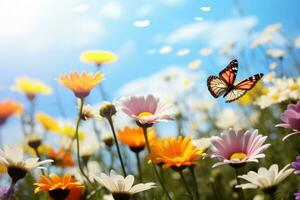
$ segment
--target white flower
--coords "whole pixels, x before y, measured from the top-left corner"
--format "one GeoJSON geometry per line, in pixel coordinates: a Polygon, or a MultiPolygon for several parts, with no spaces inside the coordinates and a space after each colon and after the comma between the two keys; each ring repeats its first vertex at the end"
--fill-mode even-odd
{"type": "Polygon", "coordinates": [[[100,176],[93,176],[96,181],[102,185],[108,190],[111,192],[115,200],[128,199],[133,195],[140,192],[151,189],[155,187],[155,183],[151,182],[147,183],[141,183],[133,186],[134,180],[134,176],[130,175],[126,176],[125,178],[122,176],[115,173],[112,169],[109,176],[103,173],[100,174],[100,176]]]}
{"type": "Polygon", "coordinates": [[[298,36],[295,40],[294,44],[296,48],[300,48],[300,36],[298,36]]]}
{"type": "Polygon", "coordinates": [[[273,36],[270,34],[262,34],[260,37],[253,41],[253,43],[249,46],[252,48],[257,48],[255,47],[260,46],[268,43],[272,41],[273,40],[273,36]]]}
{"type": "Polygon", "coordinates": [[[24,161],[23,152],[24,154],[22,147],[18,146],[5,146],[3,152],[0,148],[0,164],[3,164],[6,168],[13,167],[20,168],[25,170],[28,172],[35,168],[46,169],[45,167],[41,167],[41,165],[53,162],[54,161],[50,159],[42,161],[39,161],[39,158],[29,158],[25,160],[24,161]]]}
{"type": "Polygon", "coordinates": [[[276,73],[274,72],[270,72],[272,73],[269,73],[263,76],[265,77],[261,80],[265,83],[269,83],[274,81],[276,76],[276,73]]]}
{"type": "Polygon", "coordinates": [[[228,108],[221,110],[217,117],[216,122],[216,126],[222,129],[226,129],[237,126],[237,125],[241,127],[241,125],[239,121],[240,119],[240,117],[235,110],[228,108]]]}
{"type": "MultiPolygon", "coordinates": [[[[96,138],[90,137],[85,138],[84,140],[80,141],[80,156],[90,156],[94,154],[100,147],[100,145],[96,138]]],[[[76,149],[76,143],[73,143],[73,147],[76,151],[77,147],[76,149]]]]}
{"type": "MultiPolygon", "coordinates": [[[[94,107],[95,106],[92,106],[88,104],[84,104],[82,109],[82,113],[81,117],[83,120],[92,119],[103,119],[99,114],[94,107]]],[[[80,108],[80,102],[81,104],[79,97],[77,100],[77,107],[79,111],[80,108]]]]}
{"type": "MultiPolygon", "coordinates": [[[[84,168],[84,171],[88,176],[91,181],[94,181],[94,177],[95,175],[98,176],[100,175],[102,171],[102,168],[98,161],[93,160],[89,160],[87,164],[87,168],[84,168]]],[[[75,176],[76,180],[81,181],[79,182],[84,182],[84,179],[78,167],[71,169],[71,174],[73,174],[75,176]]]]}
{"type": "Polygon", "coordinates": [[[212,54],[213,50],[210,48],[202,48],[199,53],[200,53],[201,56],[208,56],[212,54]]]}
{"type": "Polygon", "coordinates": [[[102,142],[107,146],[109,147],[113,145],[114,144],[114,140],[113,135],[110,131],[104,131],[106,132],[102,132],[100,137],[102,142]]]}
{"type": "Polygon", "coordinates": [[[263,190],[266,189],[270,188],[279,184],[280,183],[290,175],[294,170],[295,169],[289,169],[287,168],[291,165],[290,164],[286,165],[282,170],[278,171],[278,166],[277,164],[273,164],[269,169],[262,167],[258,169],[258,172],[251,171],[246,174],[247,175],[237,176],[240,178],[250,182],[243,184],[235,186],[238,188],[247,189],[254,189],[259,188],[263,190]]]}
{"type": "Polygon", "coordinates": [[[198,139],[194,139],[191,141],[193,145],[200,149],[204,151],[205,150],[210,147],[211,143],[211,138],[202,138],[198,139]]]}
{"type": "Polygon", "coordinates": [[[266,55],[271,57],[276,58],[282,59],[285,55],[285,51],[280,49],[270,49],[266,51],[266,55]]]}

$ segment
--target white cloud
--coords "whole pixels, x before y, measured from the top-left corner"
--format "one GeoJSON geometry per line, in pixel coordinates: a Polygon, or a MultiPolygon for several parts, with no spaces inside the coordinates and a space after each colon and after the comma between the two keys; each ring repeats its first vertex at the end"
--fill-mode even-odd
{"type": "Polygon", "coordinates": [[[145,28],[149,26],[150,25],[150,21],[148,20],[141,20],[133,22],[133,25],[140,28],[145,28]]]}
{"type": "Polygon", "coordinates": [[[163,55],[163,54],[167,54],[171,53],[173,49],[172,48],[171,46],[163,46],[159,49],[159,53],[163,55]]]}
{"type": "Polygon", "coordinates": [[[80,46],[90,44],[104,35],[105,31],[100,20],[92,16],[87,14],[83,16],[73,10],[78,4],[71,0],[67,0],[62,3],[57,0],[46,0],[42,1],[30,0],[11,0],[9,1],[2,1],[0,9],[0,25],[1,29],[0,36],[1,48],[15,48],[22,49],[28,52],[36,52],[42,50],[47,50],[53,48],[58,48],[62,46],[80,46]]]}
{"type": "Polygon", "coordinates": [[[223,46],[230,41],[241,41],[247,38],[249,30],[253,28],[257,23],[257,18],[252,16],[240,18],[221,20],[223,21],[209,21],[197,22],[182,26],[166,37],[166,41],[172,44],[177,43],[183,42],[187,42],[195,39],[200,40],[207,41],[210,46],[218,48],[223,46]]]}
{"type": "Polygon", "coordinates": [[[211,7],[209,6],[204,6],[199,9],[204,12],[208,12],[211,11],[211,7]]]}
{"type": "Polygon", "coordinates": [[[123,10],[122,5],[117,1],[110,1],[105,4],[101,5],[100,13],[102,17],[103,16],[107,18],[113,19],[117,19],[121,17],[123,10]]]}
{"type": "Polygon", "coordinates": [[[184,94],[189,88],[185,87],[188,80],[192,85],[200,77],[193,72],[191,72],[179,67],[175,66],[171,66],[150,76],[132,81],[124,85],[118,92],[119,96],[139,95],[143,95],[152,94],[168,100],[176,97],[176,96],[184,94]],[[169,89],[172,88],[172,90],[169,89]]]}

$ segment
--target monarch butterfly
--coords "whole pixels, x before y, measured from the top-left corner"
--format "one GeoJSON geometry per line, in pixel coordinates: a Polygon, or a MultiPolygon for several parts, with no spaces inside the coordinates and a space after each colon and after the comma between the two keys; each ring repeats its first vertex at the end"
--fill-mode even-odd
{"type": "Polygon", "coordinates": [[[234,83],[238,69],[238,61],[234,58],[219,74],[219,76],[209,76],[207,80],[207,85],[208,89],[212,95],[213,97],[217,98],[223,95],[223,97],[227,97],[226,103],[229,103],[234,101],[238,99],[247,93],[247,91],[251,90],[259,80],[263,77],[263,73],[256,74],[242,81],[235,85],[234,84],[234,83]]]}

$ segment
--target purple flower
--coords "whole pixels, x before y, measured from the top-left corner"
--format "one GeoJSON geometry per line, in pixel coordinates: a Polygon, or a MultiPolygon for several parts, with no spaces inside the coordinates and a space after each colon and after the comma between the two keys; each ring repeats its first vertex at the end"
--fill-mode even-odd
{"type": "Polygon", "coordinates": [[[295,197],[295,200],[300,200],[300,189],[298,192],[294,193],[295,197]]]}
{"type": "Polygon", "coordinates": [[[295,174],[300,174],[300,156],[297,156],[296,161],[292,162],[292,167],[295,168],[296,172],[295,170],[295,174]]]}
{"type": "Polygon", "coordinates": [[[281,119],[284,123],[276,125],[276,127],[281,127],[289,129],[291,129],[295,132],[293,132],[284,137],[283,140],[284,140],[293,135],[296,134],[300,133],[300,101],[299,101],[295,104],[289,104],[286,110],[282,113],[281,118],[281,119]]]}
{"type": "Polygon", "coordinates": [[[0,190],[0,199],[1,199],[5,196],[9,189],[9,187],[5,186],[3,187],[1,187],[0,190]]]}

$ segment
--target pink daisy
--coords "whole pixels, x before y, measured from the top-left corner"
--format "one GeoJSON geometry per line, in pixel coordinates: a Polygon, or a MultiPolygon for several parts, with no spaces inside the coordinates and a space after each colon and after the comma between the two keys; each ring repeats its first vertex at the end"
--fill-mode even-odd
{"type": "Polygon", "coordinates": [[[270,144],[263,144],[267,138],[267,136],[258,135],[258,130],[252,131],[247,130],[245,133],[242,129],[235,130],[230,128],[227,134],[221,133],[221,137],[216,136],[212,137],[212,158],[216,157],[220,159],[221,161],[214,164],[213,167],[219,166],[220,165],[229,164],[234,167],[234,166],[238,167],[248,162],[258,162],[257,158],[263,158],[266,156],[262,152],[270,146],[270,144]]]}
{"type": "Polygon", "coordinates": [[[131,96],[127,98],[122,99],[121,101],[122,111],[134,119],[138,122],[142,124],[153,124],[160,121],[164,121],[171,120],[174,113],[174,110],[172,105],[160,102],[159,98],[157,98],[152,95],[147,95],[149,96],[131,96]]]}
{"type": "Polygon", "coordinates": [[[282,127],[288,129],[292,129],[293,131],[293,132],[287,135],[282,139],[283,141],[289,137],[296,134],[300,134],[300,101],[299,101],[295,104],[289,104],[286,110],[282,113],[281,118],[281,120],[285,123],[279,124],[277,124],[276,127],[282,127]]]}

